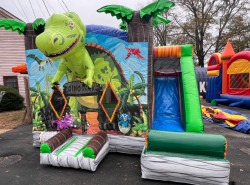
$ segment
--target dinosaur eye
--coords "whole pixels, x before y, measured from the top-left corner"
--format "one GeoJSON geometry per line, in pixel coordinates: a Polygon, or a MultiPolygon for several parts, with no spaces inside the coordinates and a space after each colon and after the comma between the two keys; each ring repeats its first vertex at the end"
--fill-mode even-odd
{"type": "Polygon", "coordinates": [[[70,22],[70,26],[69,24],[71,31],[74,27],[75,26],[73,22],[70,22]]]}
{"type": "Polygon", "coordinates": [[[54,38],[53,42],[55,43],[58,39],[59,38],[54,38]]]}

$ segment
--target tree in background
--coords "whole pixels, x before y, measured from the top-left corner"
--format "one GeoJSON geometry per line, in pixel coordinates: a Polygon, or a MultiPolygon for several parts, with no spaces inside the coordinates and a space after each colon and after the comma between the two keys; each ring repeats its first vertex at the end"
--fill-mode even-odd
{"type": "Polygon", "coordinates": [[[242,15],[244,16],[235,16],[232,21],[232,22],[228,27],[228,32],[221,38],[224,38],[224,42],[226,42],[229,38],[231,43],[234,48],[235,52],[239,52],[245,50],[249,50],[250,48],[250,24],[249,19],[247,23],[245,19],[246,16],[242,15]]]}
{"type": "Polygon", "coordinates": [[[176,6],[168,12],[168,17],[173,23],[166,25],[160,25],[154,28],[155,41],[155,45],[183,44],[190,43],[194,45],[198,65],[204,68],[204,58],[215,52],[221,52],[229,38],[235,48],[235,51],[241,51],[249,47],[250,39],[249,14],[250,2],[247,0],[176,0],[175,2],[176,6]]]}

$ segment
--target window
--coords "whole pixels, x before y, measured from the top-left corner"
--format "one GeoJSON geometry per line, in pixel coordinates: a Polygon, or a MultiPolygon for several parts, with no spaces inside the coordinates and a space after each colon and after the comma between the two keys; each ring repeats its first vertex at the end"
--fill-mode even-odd
{"type": "Polygon", "coordinates": [[[215,65],[219,64],[218,63],[214,57],[211,61],[210,60],[209,66],[215,65]]]}
{"type": "Polygon", "coordinates": [[[248,89],[250,85],[249,80],[249,73],[241,73],[239,74],[234,74],[230,75],[230,88],[235,89],[248,89]]]}
{"type": "Polygon", "coordinates": [[[14,88],[18,90],[18,81],[17,76],[3,76],[3,81],[5,86],[11,87],[14,88]]]}

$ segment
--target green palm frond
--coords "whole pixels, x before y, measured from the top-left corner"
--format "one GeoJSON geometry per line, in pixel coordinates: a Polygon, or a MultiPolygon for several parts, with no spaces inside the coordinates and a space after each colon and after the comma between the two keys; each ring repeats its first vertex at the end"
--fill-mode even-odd
{"type": "Polygon", "coordinates": [[[123,22],[119,24],[119,28],[122,30],[127,31],[127,25],[126,21],[121,21],[123,22]]]}
{"type": "Polygon", "coordinates": [[[44,32],[45,23],[44,19],[40,18],[36,19],[32,24],[32,27],[36,33],[36,34],[40,34],[40,33],[44,32]]]}
{"type": "Polygon", "coordinates": [[[153,26],[158,26],[158,25],[163,23],[166,24],[170,23],[171,21],[167,19],[166,19],[162,16],[161,15],[157,15],[153,20],[153,26]]]}
{"type": "Polygon", "coordinates": [[[97,12],[102,12],[109,13],[113,16],[114,16],[118,19],[122,19],[122,20],[127,22],[131,20],[133,16],[134,10],[131,9],[120,5],[107,5],[109,6],[105,6],[97,10],[97,12]]]}
{"type": "Polygon", "coordinates": [[[149,126],[147,125],[148,121],[148,118],[145,112],[143,110],[143,117],[144,123],[143,121],[144,126],[149,126]]]}
{"type": "Polygon", "coordinates": [[[136,96],[141,96],[146,95],[144,91],[146,89],[135,89],[133,95],[136,96]]]}
{"type": "Polygon", "coordinates": [[[167,0],[160,0],[156,1],[146,6],[140,10],[140,17],[146,19],[144,20],[148,20],[152,17],[154,17],[154,18],[158,15],[159,15],[165,11],[168,10],[175,5],[174,3],[167,0]]]}
{"type": "Polygon", "coordinates": [[[133,105],[134,99],[133,100],[133,95],[130,95],[129,98],[129,102],[132,106],[133,105]]]}
{"type": "Polygon", "coordinates": [[[132,74],[129,79],[128,85],[129,89],[132,89],[134,82],[134,76],[135,78],[134,74],[132,74]]]}
{"type": "Polygon", "coordinates": [[[35,93],[31,93],[30,96],[32,97],[36,97],[37,95],[37,93],[33,92],[35,93]]]}
{"type": "Polygon", "coordinates": [[[30,91],[35,92],[37,92],[37,89],[33,87],[30,87],[30,91]]]}
{"type": "Polygon", "coordinates": [[[145,84],[145,80],[142,74],[138,71],[134,71],[134,73],[138,75],[140,78],[143,84],[144,82],[145,84]]]}
{"type": "Polygon", "coordinates": [[[0,27],[4,27],[6,30],[11,29],[13,31],[18,31],[19,34],[23,34],[26,27],[26,23],[18,20],[10,19],[0,19],[0,27]]]}
{"type": "Polygon", "coordinates": [[[49,97],[50,95],[51,94],[45,91],[43,91],[42,90],[41,95],[45,97],[49,97]]]}
{"type": "Polygon", "coordinates": [[[141,119],[135,116],[132,117],[136,120],[137,123],[141,123],[143,121],[141,119]]]}
{"type": "Polygon", "coordinates": [[[128,94],[129,93],[129,89],[127,88],[121,88],[118,92],[119,95],[128,94]]]}
{"type": "Polygon", "coordinates": [[[144,89],[148,86],[147,85],[146,83],[138,83],[134,85],[133,88],[134,89],[144,89]]]}
{"type": "Polygon", "coordinates": [[[124,108],[125,106],[126,108],[126,103],[129,97],[129,93],[125,93],[120,97],[120,101],[121,103],[119,108],[120,110],[124,108]]]}

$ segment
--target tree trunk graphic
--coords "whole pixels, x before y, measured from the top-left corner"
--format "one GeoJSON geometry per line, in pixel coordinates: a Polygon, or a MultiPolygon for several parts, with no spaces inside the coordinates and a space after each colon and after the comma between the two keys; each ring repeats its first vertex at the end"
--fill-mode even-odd
{"type": "Polygon", "coordinates": [[[153,111],[152,107],[153,105],[153,29],[152,18],[148,21],[145,20],[140,17],[140,11],[135,11],[132,19],[128,24],[128,38],[129,42],[148,42],[148,118],[149,128],[151,128],[152,117],[153,111]]]}

